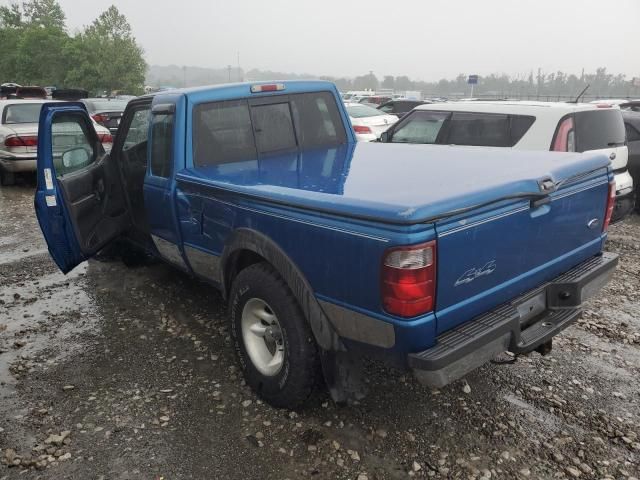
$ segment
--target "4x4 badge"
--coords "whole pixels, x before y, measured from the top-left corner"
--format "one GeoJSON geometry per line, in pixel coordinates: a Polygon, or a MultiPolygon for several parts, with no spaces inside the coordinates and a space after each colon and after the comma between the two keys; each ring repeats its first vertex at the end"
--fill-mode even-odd
{"type": "Polygon", "coordinates": [[[457,280],[453,286],[457,286],[469,283],[479,277],[488,275],[492,274],[495,270],[497,265],[495,260],[493,260],[488,262],[483,266],[479,268],[472,268],[463,273],[457,280]]]}

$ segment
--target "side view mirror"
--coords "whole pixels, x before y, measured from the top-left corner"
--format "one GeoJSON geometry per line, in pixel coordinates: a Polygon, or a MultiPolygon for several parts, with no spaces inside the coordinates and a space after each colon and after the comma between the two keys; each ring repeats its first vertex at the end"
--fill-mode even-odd
{"type": "Polygon", "coordinates": [[[383,143],[389,143],[391,139],[391,135],[389,131],[389,130],[383,132],[382,133],[379,138],[379,141],[383,143]]]}
{"type": "Polygon", "coordinates": [[[90,162],[90,152],[84,147],[78,147],[65,151],[62,155],[62,163],[65,168],[75,168],[83,166],[90,162]]]}

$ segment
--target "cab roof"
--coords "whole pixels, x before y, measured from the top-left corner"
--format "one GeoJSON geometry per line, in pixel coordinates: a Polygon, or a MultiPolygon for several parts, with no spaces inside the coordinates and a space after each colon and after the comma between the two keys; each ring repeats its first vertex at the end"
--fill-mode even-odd
{"type": "Polygon", "coordinates": [[[183,95],[195,103],[203,101],[208,101],[241,98],[249,98],[281,94],[310,92],[315,91],[331,91],[338,95],[337,89],[332,82],[316,80],[274,80],[272,81],[260,81],[236,83],[232,83],[176,89],[159,92],[149,95],[158,99],[166,96],[171,97],[178,95],[183,95]],[[258,85],[270,85],[273,84],[280,84],[284,85],[284,90],[265,92],[252,93],[251,87],[258,85]]]}

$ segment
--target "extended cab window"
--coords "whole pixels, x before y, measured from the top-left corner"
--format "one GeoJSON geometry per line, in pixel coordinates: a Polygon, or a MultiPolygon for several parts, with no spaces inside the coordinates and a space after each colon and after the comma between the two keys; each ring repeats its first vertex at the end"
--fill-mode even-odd
{"type": "Polygon", "coordinates": [[[394,131],[391,140],[394,143],[407,143],[430,144],[436,143],[439,134],[445,122],[450,114],[446,112],[415,111],[403,119],[402,123],[394,131]]]}
{"type": "Polygon", "coordinates": [[[152,118],[151,145],[151,175],[167,178],[171,175],[173,155],[172,157],[174,114],[155,114],[152,118]]]}
{"type": "Polygon", "coordinates": [[[604,149],[621,146],[625,145],[625,129],[623,119],[621,113],[618,109],[600,109],[580,112],[575,113],[576,145],[576,151],[581,152],[604,149]]]}

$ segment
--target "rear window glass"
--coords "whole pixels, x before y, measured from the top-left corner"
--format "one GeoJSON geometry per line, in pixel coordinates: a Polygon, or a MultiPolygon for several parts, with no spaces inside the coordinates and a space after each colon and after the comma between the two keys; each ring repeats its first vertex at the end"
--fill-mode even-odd
{"type": "Polygon", "coordinates": [[[193,139],[194,161],[195,166],[217,165],[254,159],[261,154],[289,151],[304,148],[332,147],[346,143],[346,134],[340,114],[333,96],[328,91],[285,96],[280,103],[266,103],[250,106],[248,100],[239,100],[209,103],[198,105],[194,108],[194,126],[193,139]]]}
{"type": "Polygon", "coordinates": [[[393,133],[391,141],[394,143],[408,143],[431,144],[436,143],[439,135],[444,123],[451,114],[447,112],[439,112],[415,111],[403,119],[403,123],[397,127],[393,133]]]}
{"type": "Polygon", "coordinates": [[[23,104],[9,105],[5,107],[3,117],[3,124],[9,124],[34,123],[39,123],[39,117],[42,104],[38,103],[33,104],[23,104]]]}
{"type": "Polygon", "coordinates": [[[335,146],[346,143],[346,135],[343,125],[334,97],[327,92],[291,95],[291,106],[298,135],[299,144],[303,147],[314,147],[335,146]]]}
{"type": "Polygon", "coordinates": [[[278,151],[289,150],[296,147],[296,142],[294,130],[288,102],[286,103],[281,103],[253,106],[251,109],[257,148],[260,153],[266,153],[278,151]]]}
{"type": "Polygon", "coordinates": [[[509,123],[509,119],[507,115],[476,113],[459,113],[455,112],[450,121],[450,127],[446,143],[450,144],[459,145],[489,146],[504,147],[511,146],[509,123]]]}
{"type": "Polygon", "coordinates": [[[214,165],[251,159],[257,156],[253,135],[251,119],[247,100],[238,100],[203,104],[196,106],[194,110],[194,131],[193,136],[194,164],[199,166],[214,165]]]}
{"type": "Polygon", "coordinates": [[[577,149],[580,152],[603,149],[624,145],[625,139],[625,129],[623,119],[620,111],[616,109],[600,109],[591,111],[579,112],[575,113],[575,122],[577,149]]]}

